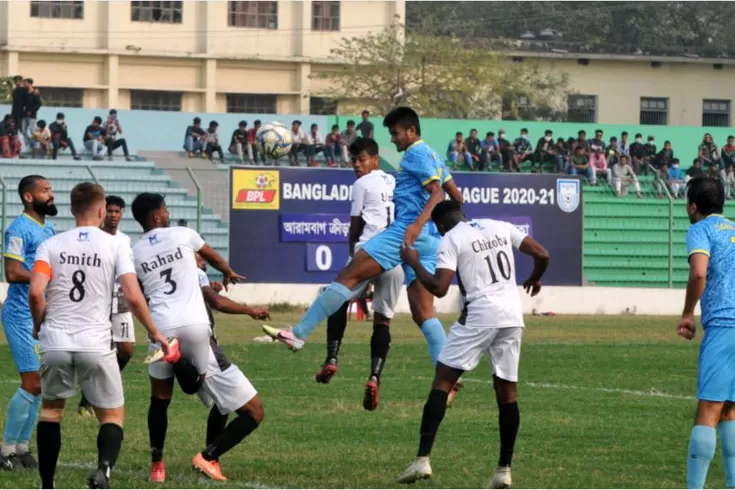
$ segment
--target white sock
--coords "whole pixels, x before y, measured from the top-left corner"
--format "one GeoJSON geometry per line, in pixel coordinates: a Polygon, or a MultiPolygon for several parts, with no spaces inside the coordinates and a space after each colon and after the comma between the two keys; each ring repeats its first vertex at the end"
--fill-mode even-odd
{"type": "Polygon", "coordinates": [[[1,447],[0,448],[0,454],[4,457],[8,457],[16,453],[16,444],[9,444],[3,443],[1,447]]]}
{"type": "Polygon", "coordinates": [[[20,443],[16,444],[15,450],[15,454],[17,455],[21,455],[29,453],[29,443],[27,442],[23,442],[25,443],[20,443]]]}

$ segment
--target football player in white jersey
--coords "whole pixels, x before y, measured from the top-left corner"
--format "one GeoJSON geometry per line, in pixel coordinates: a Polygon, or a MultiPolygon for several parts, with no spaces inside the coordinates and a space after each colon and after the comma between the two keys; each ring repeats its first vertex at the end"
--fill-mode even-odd
{"type": "Polygon", "coordinates": [[[163,460],[163,452],[168,420],[167,411],[172,397],[175,374],[173,364],[182,356],[192,363],[203,379],[208,371],[210,326],[207,312],[200,288],[195,253],[199,252],[206,261],[223,274],[224,285],[244,279],[230,268],[229,264],[204,241],[196,231],[183,227],[169,227],[170,219],[164,198],[161,194],[143,193],[137,196],[131,206],[134,218],[143,227],[144,233],[133,246],[135,266],[145,294],[148,299],[152,316],[161,332],[168,337],[173,337],[171,353],[159,357],[156,347],[151,345],[149,371],[152,393],[148,416],[148,422],[152,462],[151,482],[165,482],[165,468],[163,460]]]}
{"type": "Polygon", "coordinates": [[[485,219],[467,220],[457,203],[449,201],[436,205],[431,218],[443,236],[437,259],[436,273],[432,276],[420,264],[415,250],[403,246],[402,257],[416,272],[424,287],[437,297],[445,296],[456,274],[464,302],[462,314],[451,330],[439,357],[431,392],[424,407],[420,433],[420,443],[417,457],[398,479],[398,483],[412,483],[417,480],[431,477],[432,473],[429,457],[439,426],[445,414],[448,393],[463,373],[476,367],[483,355],[487,354],[494,368],[493,378],[499,414],[500,452],[498,468],[490,483],[490,488],[511,488],[511,461],[520,419],[516,390],[521,341],[524,326],[521,301],[515,280],[514,248],[534,258],[534,269],[522,286],[534,297],[541,290],[541,279],[549,260],[549,254],[537,241],[523,233],[510,223],[485,219]]]}
{"type": "MultiPolygon", "coordinates": [[[[355,173],[358,177],[352,188],[351,221],[349,235],[349,245],[351,257],[371,238],[383,231],[393,221],[394,215],[393,193],[395,186],[395,178],[379,169],[379,146],[373,139],[360,138],[350,145],[349,151],[354,164],[355,173]]],[[[373,307],[374,313],[371,343],[371,366],[362,404],[366,410],[375,410],[379,402],[378,389],[381,375],[389,349],[391,340],[389,327],[404,279],[403,269],[399,266],[381,274],[374,282],[373,307]]],[[[336,313],[329,317],[327,325],[327,358],[315,378],[318,383],[328,383],[337,372],[338,354],[347,324],[347,314],[350,302],[346,302],[336,313]]],[[[367,283],[362,288],[369,287],[367,283]]]]}
{"type": "Polygon", "coordinates": [[[76,228],[48,239],[39,246],[30,282],[29,301],[34,323],[33,336],[40,340],[42,397],[42,409],[37,431],[40,474],[43,488],[53,488],[55,471],[61,444],[60,426],[66,399],[75,395],[75,377],[79,378],[81,388],[93,407],[100,424],[98,439],[98,467],[89,477],[89,488],[109,488],[110,471],[118,458],[123,438],[124,400],[120,373],[112,340],[110,314],[114,281],[119,280],[124,296],[133,312],[146,329],[152,342],[160,343],[164,351],[168,351],[167,341],[157,330],[139,286],[129,245],[99,229],[105,216],[105,198],[103,188],[97,184],[81,183],[71,191],[71,209],[76,221],[76,228]]]}
{"type": "MultiPolygon", "coordinates": [[[[135,339],[134,324],[132,315],[120,287],[119,281],[116,281],[113,293],[111,319],[113,340],[117,349],[117,360],[121,373],[132,357],[134,352],[135,339]]],[[[102,230],[122,240],[130,247],[131,243],[129,236],[118,229],[126,203],[121,197],[109,194],[106,198],[106,218],[102,230]]],[[[83,416],[95,416],[86,397],[82,394],[79,404],[78,413],[83,416]]]]}

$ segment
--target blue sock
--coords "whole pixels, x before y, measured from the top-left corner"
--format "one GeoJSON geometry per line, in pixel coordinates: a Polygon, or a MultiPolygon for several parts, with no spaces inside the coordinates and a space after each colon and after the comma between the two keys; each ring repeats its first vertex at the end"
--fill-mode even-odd
{"type": "Polygon", "coordinates": [[[340,283],[332,282],[328,287],[314,302],[307,311],[301,321],[294,327],[292,331],[295,336],[305,341],[316,327],[339,309],[344,303],[352,298],[355,293],[340,283]]]}
{"type": "Polygon", "coordinates": [[[716,432],[715,428],[701,425],[695,425],[692,429],[688,448],[687,467],[687,488],[692,489],[703,489],[705,483],[710,462],[714,456],[716,444],[716,432]]]}
{"type": "Polygon", "coordinates": [[[432,318],[425,321],[421,326],[421,330],[427,342],[428,351],[434,366],[436,366],[439,355],[445,343],[446,335],[441,323],[438,318],[432,318]]]}
{"type": "Polygon", "coordinates": [[[28,417],[20,433],[18,440],[18,444],[24,444],[27,446],[33,434],[39,414],[39,410],[41,405],[41,395],[36,396],[30,395],[33,396],[33,401],[28,410],[28,417]]]}
{"type": "Polygon", "coordinates": [[[724,421],[719,423],[719,430],[722,447],[723,458],[724,462],[727,488],[735,488],[735,421],[724,421]]]}
{"type": "Polygon", "coordinates": [[[16,445],[19,441],[20,435],[28,419],[30,409],[36,397],[19,387],[14,394],[10,401],[8,406],[7,415],[4,432],[3,445],[16,445]]]}

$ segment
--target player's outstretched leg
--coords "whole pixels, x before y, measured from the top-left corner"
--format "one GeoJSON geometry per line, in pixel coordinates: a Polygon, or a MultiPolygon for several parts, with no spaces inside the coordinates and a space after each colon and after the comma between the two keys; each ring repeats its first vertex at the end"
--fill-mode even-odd
{"type": "Polygon", "coordinates": [[[377,409],[379,402],[379,389],[380,379],[390,347],[391,337],[390,332],[390,328],[383,316],[376,312],[376,323],[373,327],[373,331],[371,339],[371,366],[370,375],[365,390],[363,405],[365,409],[371,411],[377,409]],[[379,321],[383,322],[378,324],[379,321]]]}
{"type": "Polygon", "coordinates": [[[520,414],[517,399],[517,383],[504,380],[494,375],[494,386],[498,408],[498,414],[500,441],[500,452],[497,470],[491,480],[489,487],[495,489],[510,488],[512,483],[511,474],[511,466],[515,442],[520,424],[520,414]]]}
{"type": "Polygon", "coordinates": [[[330,382],[332,377],[337,374],[338,368],[338,355],[347,325],[347,319],[349,306],[350,302],[345,302],[337,311],[328,318],[327,323],[327,353],[325,361],[316,375],[315,380],[319,383],[326,384],[330,382]]]}
{"type": "Polygon", "coordinates": [[[264,417],[264,412],[260,399],[257,395],[237,411],[237,417],[201,452],[196,454],[192,460],[193,467],[213,479],[219,481],[226,481],[217,462],[221,456],[233,448],[259,427],[264,417]]]}
{"type": "Polygon", "coordinates": [[[420,442],[416,458],[398,478],[396,482],[405,484],[432,477],[432,471],[430,463],[430,455],[438,429],[445,415],[448,394],[464,371],[449,367],[437,362],[435,377],[429,397],[424,407],[420,431],[420,442]]]}

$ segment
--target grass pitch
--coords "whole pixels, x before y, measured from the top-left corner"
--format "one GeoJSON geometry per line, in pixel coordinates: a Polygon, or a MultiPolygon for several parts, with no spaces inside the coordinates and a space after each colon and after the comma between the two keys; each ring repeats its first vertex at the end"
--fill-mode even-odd
{"type": "MultiPolygon", "coordinates": [[[[191,471],[190,458],[203,448],[207,411],[195,397],[187,396],[177,389],[170,410],[165,455],[168,477],[164,486],[148,483],[149,462],[147,412],[149,396],[143,331],[138,328],[136,356],[123,374],[127,408],[123,450],[110,482],[114,488],[189,488],[342,487],[375,488],[396,487],[395,479],[416,454],[421,414],[433,373],[421,334],[407,315],[396,318],[392,331],[393,341],[381,386],[381,404],[377,412],[366,412],[361,405],[364,382],[369,369],[369,323],[350,322],[341,354],[340,371],[330,385],[319,385],[312,379],[324,357],[325,327],[317,330],[304,350],[294,355],[282,345],[254,345],[250,339],[261,334],[258,322],[219,314],[217,320],[219,336],[228,356],[244,370],[261,394],[266,414],[262,427],[221,460],[224,474],[231,480],[221,485],[210,481],[191,471]]],[[[597,317],[528,317],[521,359],[519,391],[521,423],[513,469],[514,488],[632,487],[636,488],[683,487],[686,483],[685,460],[687,443],[695,408],[697,342],[687,342],[675,336],[675,318],[623,316],[597,317]]],[[[490,382],[491,368],[484,363],[465,377],[467,383],[443,421],[432,456],[433,479],[416,484],[417,488],[432,487],[485,488],[498,460],[497,411],[490,382]]],[[[96,421],[75,414],[78,397],[70,401],[62,427],[62,447],[57,487],[82,487],[96,460],[96,421]]],[[[7,345],[0,348],[0,412],[4,418],[7,403],[18,383],[7,345]]],[[[40,481],[36,472],[3,473],[0,484],[4,488],[38,487],[40,481]]],[[[709,475],[709,487],[724,487],[723,470],[719,447],[709,475]]],[[[291,324],[296,315],[274,315],[274,325],[291,324]]],[[[447,328],[455,317],[444,317],[447,328]]]]}

